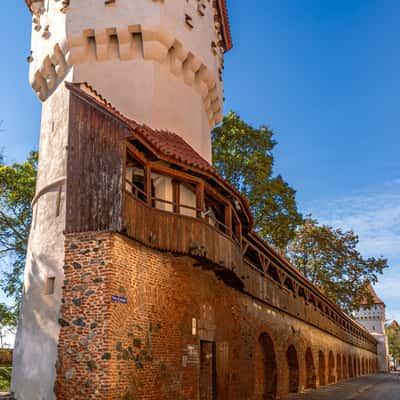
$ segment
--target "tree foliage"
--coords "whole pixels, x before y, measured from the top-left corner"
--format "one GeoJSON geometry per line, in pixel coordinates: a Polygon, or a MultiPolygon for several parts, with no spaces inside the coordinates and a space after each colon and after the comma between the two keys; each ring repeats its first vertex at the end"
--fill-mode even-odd
{"type": "Polygon", "coordinates": [[[400,363],[400,327],[397,323],[393,323],[385,327],[389,345],[389,352],[394,359],[396,360],[396,364],[399,365],[400,363]]]}
{"type": "Polygon", "coordinates": [[[231,112],[224,119],[222,125],[214,129],[212,133],[213,151],[213,162],[215,167],[223,177],[232,183],[248,200],[255,219],[255,227],[258,233],[274,246],[280,249],[284,249],[289,241],[293,238],[296,228],[302,220],[302,215],[298,212],[295,197],[295,192],[280,175],[274,176],[273,171],[274,158],[272,152],[276,144],[271,130],[264,126],[256,129],[246,123],[236,114],[231,112]]]}
{"type": "Polygon", "coordinates": [[[367,288],[368,283],[375,284],[379,276],[387,266],[387,260],[383,258],[363,258],[357,249],[359,237],[351,231],[345,231],[325,225],[318,225],[315,220],[308,218],[298,229],[295,237],[288,247],[288,258],[305,276],[330,298],[342,307],[345,311],[350,312],[358,309],[365,300],[371,304],[372,300],[371,295],[367,288]]]}
{"type": "Polygon", "coordinates": [[[25,162],[6,165],[1,161],[0,166],[0,260],[1,275],[0,286],[7,296],[13,300],[13,305],[11,308],[0,303],[0,319],[11,324],[16,322],[15,316],[18,309],[22,294],[22,276],[24,268],[29,233],[31,222],[31,202],[35,192],[35,188],[38,154],[32,151],[25,162]]]}

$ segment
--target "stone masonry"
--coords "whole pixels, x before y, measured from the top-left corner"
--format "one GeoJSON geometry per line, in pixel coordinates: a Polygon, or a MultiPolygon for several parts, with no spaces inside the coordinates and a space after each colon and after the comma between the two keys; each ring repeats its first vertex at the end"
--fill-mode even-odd
{"type": "MultiPolygon", "coordinates": [[[[191,258],[174,256],[149,249],[119,234],[94,232],[67,235],[65,243],[65,277],[60,324],[61,328],[58,350],[56,392],[58,400],[91,399],[111,400],[123,399],[170,400],[199,399],[200,352],[199,343],[203,340],[217,343],[218,350],[227,349],[226,374],[218,381],[219,399],[258,399],[255,386],[266,378],[258,372],[260,354],[259,337],[265,331],[272,339],[276,355],[278,394],[288,393],[290,380],[286,357],[287,348],[294,346],[299,360],[298,374],[300,390],[306,386],[306,350],[311,349],[316,371],[320,352],[324,355],[323,380],[327,382],[335,369],[328,369],[328,351],[332,351],[335,361],[338,354],[367,359],[371,367],[373,354],[345,343],[336,338],[232,289],[217,279],[213,272],[202,271],[191,258]]],[[[336,380],[335,374],[330,379],[336,380]]]]}

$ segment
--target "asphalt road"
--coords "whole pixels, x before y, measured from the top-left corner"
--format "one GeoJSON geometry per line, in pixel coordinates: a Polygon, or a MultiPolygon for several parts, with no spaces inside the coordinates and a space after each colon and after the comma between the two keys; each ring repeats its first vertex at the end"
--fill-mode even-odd
{"type": "Polygon", "coordinates": [[[296,394],[287,396],[281,399],[284,400],[400,400],[400,377],[398,373],[396,374],[379,374],[363,377],[350,379],[334,385],[326,386],[320,389],[309,391],[303,394],[296,394]]]}

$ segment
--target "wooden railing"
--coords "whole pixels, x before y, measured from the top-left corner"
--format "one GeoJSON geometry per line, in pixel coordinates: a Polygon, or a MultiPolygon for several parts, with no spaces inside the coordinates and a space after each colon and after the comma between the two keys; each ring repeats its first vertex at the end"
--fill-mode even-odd
{"type": "Polygon", "coordinates": [[[240,247],[231,236],[227,235],[217,227],[209,224],[201,218],[196,218],[172,212],[161,210],[151,206],[145,199],[141,199],[134,193],[124,191],[124,225],[127,235],[150,247],[178,254],[187,255],[207,261],[212,265],[219,266],[231,271],[241,266],[242,258],[240,247]]]}
{"type": "Polygon", "coordinates": [[[124,228],[127,235],[147,246],[160,250],[188,256],[198,259],[200,264],[215,270],[220,274],[229,273],[225,278],[236,287],[256,298],[282,311],[319,328],[349,343],[371,351],[376,351],[376,341],[342,312],[333,309],[319,292],[303,279],[299,279],[293,271],[285,271],[289,267],[271,259],[270,254],[260,252],[260,264],[255,265],[245,255],[249,247],[247,239],[243,237],[241,245],[231,230],[222,223],[215,220],[212,225],[205,220],[200,209],[180,204],[178,209],[174,202],[147,195],[143,190],[129,182],[131,190],[125,190],[123,200],[123,212],[124,228]],[[196,218],[179,213],[181,208],[186,208],[195,212],[196,218]],[[157,208],[157,202],[169,205],[172,210],[168,211],[157,208]],[[290,277],[295,290],[285,287],[285,278],[290,277]],[[275,267],[276,275],[268,273],[271,267],[275,267]]]}
{"type": "MultiPolygon", "coordinates": [[[[134,183],[128,179],[126,179],[125,182],[132,190],[126,190],[132,197],[143,202],[144,203],[153,208],[158,208],[154,205],[162,203],[166,205],[171,206],[170,212],[180,215],[181,214],[185,214],[180,211],[185,210],[192,211],[198,218],[203,220],[203,222],[207,222],[204,216],[206,210],[188,205],[181,202],[176,202],[150,195],[140,188],[134,183]]],[[[222,222],[217,218],[212,218],[212,225],[225,235],[229,237],[241,248],[241,241],[232,229],[222,222]]]]}

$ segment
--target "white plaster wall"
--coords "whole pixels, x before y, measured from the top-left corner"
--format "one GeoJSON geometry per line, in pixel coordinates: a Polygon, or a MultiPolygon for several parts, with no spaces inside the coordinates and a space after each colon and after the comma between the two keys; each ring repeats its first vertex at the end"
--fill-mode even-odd
{"type": "Polygon", "coordinates": [[[218,42],[216,35],[214,21],[214,9],[211,2],[200,0],[190,0],[186,1],[166,1],[161,8],[161,24],[176,37],[177,37],[198,57],[202,59],[205,63],[210,68],[217,74],[219,66],[219,56],[213,54],[211,47],[212,42],[218,42]],[[186,14],[192,17],[194,27],[191,30],[184,22],[184,15],[186,14]],[[203,9],[205,15],[201,16],[197,10],[200,2],[207,6],[203,9]]]}
{"type": "Polygon", "coordinates": [[[388,345],[388,341],[386,335],[378,334],[373,334],[373,335],[378,342],[377,353],[378,351],[378,372],[388,372],[389,354],[388,345]]]}
{"type": "MultiPolygon", "coordinates": [[[[60,207],[58,208],[60,185],[49,187],[38,199],[33,208],[33,221],[30,234],[24,280],[24,292],[14,351],[12,389],[15,393],[17,400],[54,400],[55,368],[59,330],[59,322],[63,280],[65,211],[65,182],[61,187],[60,207]],[[55,292],[51,296],[45,292],[48,277],[55,277],[55,292]]],[[[66,175],[66,153],[68,121],[69,95],[64,86],[60,86],[43,106],[37,193],[56,180],[66,175]]]]}
{"type": "Polygon", "coordinates": [[[78,36],[88,29],[93,31],[116,27],[127,27],[139,24],[150,27],[161,27],[184,44],[187,49],[205,62],[207,66],[217,73],[219,65],[218,56],[214,55],[211,49],[211,41],[219,41],[215,31],[214,14],[214,9],[211,2],[205,1],[204,16],[200,16],[197,10],[199,0],[181,0],[165,1],[141,0],[118,0],[115,5],[107,6],[97,0],[70,0],[71,4],[68,13],[66,33],[68,37],[78,36]],[[190,30],[185,21],[186,14],[192,17],[194,27],[190,30]]]}
{"type": "Polygon", "coordinates": [[[30,65],[30,81],[33,81],[35,72],[42,67],[43,61],[53,50],[56,44],[64,42],[66,38],[66,22],[67,14],[60,12],[60,2],[56,2],[52,0],[44,0],[44,5],[45,11],[43,15],[37,16],[33,15],[32,19],[39,18],[40,25],[41,29],[37,30],[34,28],[38,25],[33,21],[32,28],[31,43],[32,57],[33,59],[30,65]],[[47,40],[42,37],[46,26],[49,26],[50,37],[47,40]]]}
{"type": "Polygon", "coordinates": [[[388,340],[385,331],[384,325],[386,317],[385,308],[384,304],[374,304],[370,309],[362,308],[354,314],[356,320],[366,328],[375,338],[378,342],[377,350],[378,354],[378,372],[388,372],[388,362],[389,358],[388,340]]]}
{"type": "Polygon", "coordinates": [[[87,82],[115,106],[122,114],[139,122],[144,123],[155,129],[169,130],[179,135],[207,160],[211,160],[211,141],[209,121],[203,105],[203,101],[199,93],[190,86],[186,85],[183,80],[171,74],[166,64],[161,65],[155,61],[139,59],[122,62],[118,60],[112,60],[102,63],[76,65],[73,69],[73,81],[78,82],[87,82]]]}
{"type": "MultiPolygon", "coordinates": [[[[195,193],[183,185],[180,185],[180,204],[195,208],[196,206],[196,197],[195,193]]],[[[192,210],[187,208],[181,207],[180,212],[181,214],[195,218],[197,214],[195,210],[192,210]]]]}
{"type": "MultiPolygon", "coordinates": [[[[172,178],[157,174],[152,174],[152,179],[155,193],[155,197],[169,202],[173,202],[172,182],[172,178]]],[[[161,210],[172,212],[173,208],[172,204],[169,204],[162,201],[155,201],[155,207],[161,210]]]]}
{"type": "Polygon", "coordinates": [[[104,1],[92,0],[70,0],[70,7],[68,12],[67,25],[67,33],[68,37],[79,35],[85,30],[90,29],[97,30],[117,26],[128,26],[138,24],[142,24],[152,26],[157,26],[160,24],[162,3],[151,0],[117,0],[116,4],[107,6],[104,1]]]}

